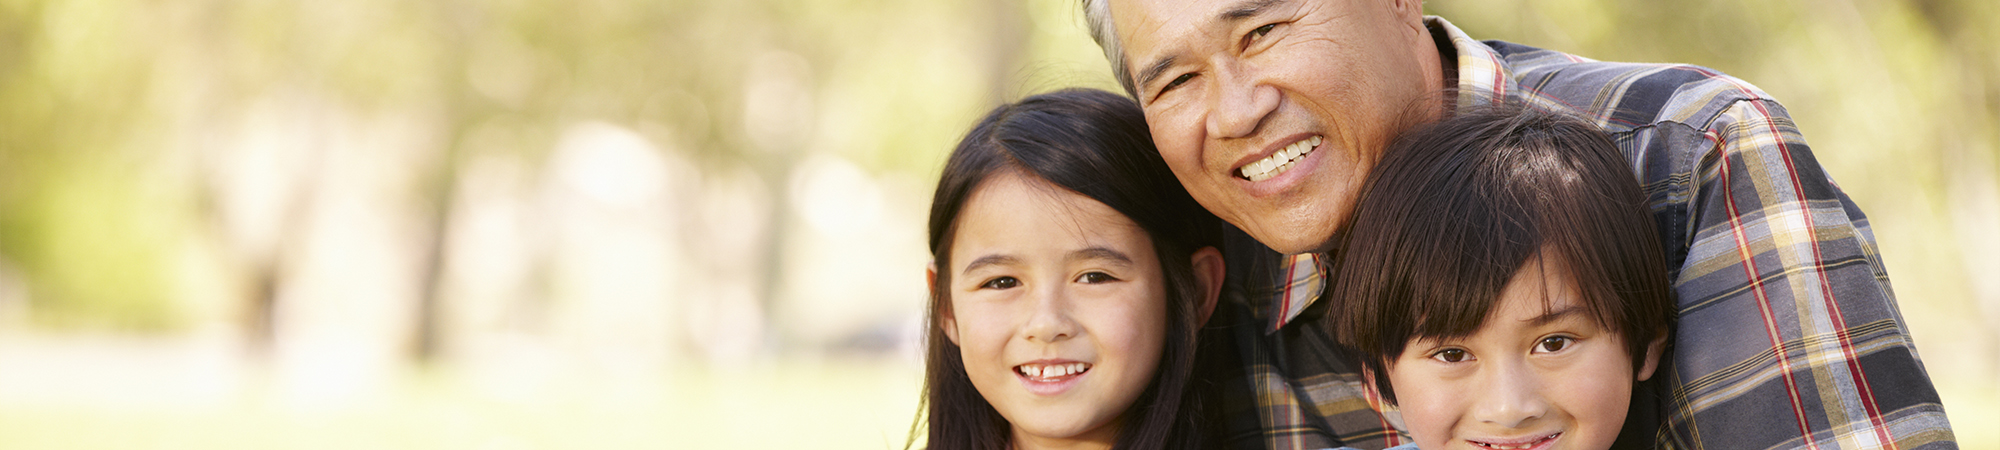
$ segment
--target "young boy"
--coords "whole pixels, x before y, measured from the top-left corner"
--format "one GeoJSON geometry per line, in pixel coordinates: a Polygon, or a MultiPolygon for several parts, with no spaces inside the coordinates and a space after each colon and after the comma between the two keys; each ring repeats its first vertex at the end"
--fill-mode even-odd
{"type": "Polygon", "coordinates": [[[1392,147],[1371,175],[1335,258],[1328,296],[1336,338],[1358,353],[1381,398],[1400,409],[1407,429],[1421,450],[1652,448],[1658,424],[1650,417],[1628,417],[1628,412],[1651,412],[1655,394],[1643,382],[1654,376],[1673,323],[1675,305],[1662,252],[1639,184],[1612,142],[1592,126],[1549,113],[1499,108],[1462,114],[1413,131],[1392,147]]]}

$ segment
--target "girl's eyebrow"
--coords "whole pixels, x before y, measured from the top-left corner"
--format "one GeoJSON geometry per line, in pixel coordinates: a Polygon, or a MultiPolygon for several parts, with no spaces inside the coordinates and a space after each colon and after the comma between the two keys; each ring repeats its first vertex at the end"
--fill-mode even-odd
{"type": "Polygon", "coordinates": [[[1112,262],[1127,265],[1132,264],[1133,260],[1125,254],[1116,250],[1106,247],[1098,246],[1094,246],[1085,249],[1074,251],[1066,258],[1070,261],[1078,261],[1095,259],[1102,260],[1108,260],[1112,262]]]}
{"type": "Polygon", "coordinates": [[[992,254],[979,257],[970,262],[961,272],[961,274],[968,273],[981,268],[989,266],[1010,265],[1016,265],[1020,263],[1020,259],[1011,255],[997,254],[992,254]]]}

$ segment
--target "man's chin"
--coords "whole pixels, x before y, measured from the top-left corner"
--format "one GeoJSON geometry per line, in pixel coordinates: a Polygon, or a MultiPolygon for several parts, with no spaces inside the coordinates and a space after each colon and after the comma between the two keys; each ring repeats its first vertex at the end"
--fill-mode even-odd
{"type": "Polygon", "coordinates": [[[1323,252],[1331,250],[1334,246],[1335,241],[1330,234],[1318,235],[1311,233],[1253,233],[1252,237],[1273,250],[1286,255],[1313,252],[1323,252]]]}

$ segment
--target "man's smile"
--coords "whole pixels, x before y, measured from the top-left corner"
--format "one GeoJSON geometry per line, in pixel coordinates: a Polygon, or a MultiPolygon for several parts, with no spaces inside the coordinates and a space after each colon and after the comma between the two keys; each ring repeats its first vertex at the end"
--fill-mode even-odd
{"type": "Polygon", "coordinates": [[[1295,142],[1268,156],[1238,168],[1237,173],[1238,177],[1254,182],[1261,181],[1272,178],[1292,168],[1297,160],[1316,150],[1323,140],[1322,136],[1314,135],[1307,139],[1295,142]]]}

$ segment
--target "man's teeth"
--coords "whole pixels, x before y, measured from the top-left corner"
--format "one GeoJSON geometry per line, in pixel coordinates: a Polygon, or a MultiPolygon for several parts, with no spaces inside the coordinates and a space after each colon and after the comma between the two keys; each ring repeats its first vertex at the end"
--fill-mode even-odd
{"type": "Polygon", "coordinates": [[[1243,177],[1252,181],[1262,181],[1276,176],[1290,169],[1295,163],[1297,159],[1315,150],[1322,142],[1322,136],[1314,136],[1308,139],[1293,143],[1275,154],[1247,165],[1240,170],[1243,177]]]}
{"type": "Polygon", "coordinates": [[[1090,369],[1091,365],[1086,363],[1069,363],[1067,364],[1046,365],[1038,364],[1025,364],[1017,367],[1017,371],[1023,375],[1035,378],[1053,378],[1082,373],[1090,369]]]}

